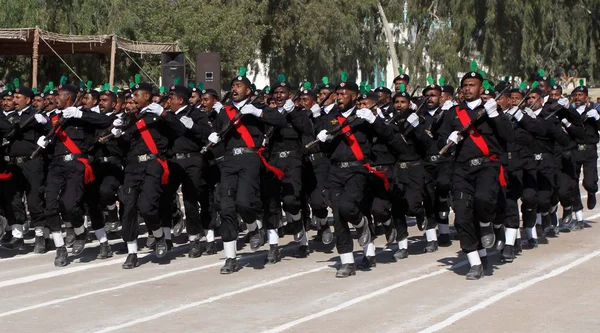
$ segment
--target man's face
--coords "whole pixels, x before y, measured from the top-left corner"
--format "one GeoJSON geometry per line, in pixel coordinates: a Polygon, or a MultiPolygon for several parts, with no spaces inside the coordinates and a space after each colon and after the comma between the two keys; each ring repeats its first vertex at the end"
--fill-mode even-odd
{"type": "Polygon", "coordinates": [[[125,104],[125,108],[126,112],[127,112],[131,111],[135,109],[136,105],[132,96],[131,96],[127,98],[125,104]]]}
{"type": "Polygon", "coordinates": [[[103,94],[102,94],[99,99],[99,103],[98,105],[101,113],[104,114],[111,112],[114,108],[116,103],[112,101],[112,99],[109,95],[103,94]]]}
{"type": "Polygon", "coordinates": [[[175,112],[181,108],[184,104],[184,99],[179,96],[176,94],[171,94],[169,97],[168,102],[172,112],[175,112]]]}
{"type": "Polygon", "coordinates": [[[394,81],[394,88],[396,93],[399,92],[399,86],[400,84],[404,84],[407,92],[408,92],[410,86],[406,80],[398,80],[394,81]]]}
{"type": "Polygon", "coordinates": [[[560,99],[562,95],[562,91],[558,90],[550,90],[549,97],[549,98],[558,100],[559,99],[560,99]]]}
{"type": "Polygon", "coordinates": [[[546,96],[547,95],[548,95],[551,89],[551,87],[548,81],[541,80],[540,82],[539,80],[538,88],[540,88],[546,96]]]}
{"type": "Polygon", "coordinates": [[[47,111],[50,111],[56,108],[56,100],[55,96],[50,95],[45,97],[47,111]]]}
{"type": "Polygon", "coordinates": [[[579,106],[586,104],[588,99],[588,95],[582,92],[577,92],[574,94],[574,98],[573,100],[576,105],[579,106]]]}
{"type": "Polygon", "coordinates": [[[201,98],[199,92],[195,91],[193,93],[192,91],[191,97],[189,99],[189,104],[194,105],[199,102],[201,98]]]}
{"type": "Polygon", "coordinates": [[[153,96],[152,97],[152,103],[158,103],[160,99],[160,96],[155,95],[153,96]]]}
{"type": "Polygon", "coordinates": [[[274,91],[273,93],[273,97],[278,107],[283,107],[283,106],[288,98],[289,100],[290,93],[289,89],[281,87],[277,87],[274,91]]]}
{"type": "Polygon", "coordinates": [[[133,102],[135,106],[139,111],[150,104],[151,100],[153,101],[153,97],[152,99],[151,96],[150,92],[142,90],[136,90],[133,94],[133,102]]]}
{"type": "Polygon", "coordinates": [[[246,86],[246,84],[240,81],[234,81],[231,87],[231,99],[235,102],[239,102],[243,101],[251,94],[251,90],[250,88],[246,86]]]}
{"type": "Polygon", "coordinates": [[[31,99],[30,98],[18,93],[14,94],[13,103],[14,101],[14,106],[16,111],[21,111],[31,103],[31,99]]]}
{"type": "Polygon", "coordinates": [[[86,94],[83,96],[82,103],[83,107],[89,109],[90,109],[97,105],[98,101],[90,94],[86,94]]]}
{"type": "Polygon", "coordinates": [[[2,110],[5,111],[10,111],[14,109],[14,107],[13,96],[4,96],[2,99],[2,110]]]}
{"type": "Polygon", "coordinates": [[[116,114],[123,112],[124,102],[122,98],[118,98],[115,104],[114,111],[116,114]]]}
{"type": "Polygon", "coordinates": [[[428,109],[431,110],[437,109],[439,107],[440,103],[441,92],[435,89],[429,89],[424,96],[424,97],[428,97],[428,99],[426,103],[428,109]]]}
{"type": "Polygon", "coordinates": [[[382,106],[390,102],[391,96],[387,93],[382,91],[378,91],[377,93],[379,101],[379,102],[378,106],[382,106]]]}
{"type": "Polygon", "coordinates": [[[84,97],[85,97],[81,91],[78,95],[80,97],[76,100],[78,100],[77,105],[74,106],[80,107],[78,106],[83,106],[84,104],[84,97]]]}
{"type": "Polygon", "coordinates": [[[447,101],[451,101],[453,98],[452,94],[451,94],[444,92],[443,94],[442,92],[439,102],[440,106],[441,105],[445,103],[447,101]]]}
{"type": "Polygon", "coordinates": [[[213,108],[217,101],[217,100],[213,95],[209,94],[204,94],[200,97],[200,101],[201,109],[206,112],[210,112],[213,108]]]}
{"type": "Polygon", "coordinates": [[[464,80],[462,87],[462,92],[465,100],[468,101],[472,101],[479,98],[483,92],[482,82],[479,80],[475,78],[469,78],[464,80]]]}
{"type": "Polygon", "coordinates": [[[510,100],[511,106],[517,106],[521,101],[523,97],[524,96],[520,93],[516,92],[512,92],[510,95],[510,100]]]}
{"type": "Polygon", "coordinates": [[[532,110],[537,110],[542,107],[541,103],[543,102],[542,99],[537,99],[541,96],[537,93],[533,92],[529,94],[529,95],[527,98],[527,102],[529,106],[532,110]]]}
{"type": "Polygon", "coordinates": [[[510,99],[507,95],[503,94],[497,99],[497,103],[501,108],[501,109],[505,111],[511,108],[511,103],[510,99]]]}
{"type": "Polygon", "coordinates": [[[63,110],[64,109],[68,106],[67,104],[70,100],[71,99],[71,95],[67,92],[63,90],[60,90],[57,97],[57,107],[59,110],[63,110]]]}
{"type": "Polygon", "coordinates": [[[307,95],[302,95],[300,98],[300,103],[306,110],[310,110],[311,107],[316,104],[316,101],[311,97],[307,95]]]}
{"type": "Polygon", "coordinates": [[[598,96],[597,101],[596,103],[600,104],[600,96],[599,98],[598,96]]]}
{"type": "Polygon", "coordinates": [[[337,102],[338,106],[342,111],[346,111],[353,107],[355,105],[357,97],[357,92],[355,92],[351,90],[344,89],[340,89],[338,90],[337,91],[337,102]]]}
{"type": "Polygon", "coordinates": [[[410,104],[409,100],[407,98],[403,97],[396,97],[394,100],[394,107],[396,111],[401,111],[406,110],[409,108],[410,104]]]}
{"type": "Polygon", "coordinates": [[[377,102],[377,101],[370,99],[364,98],[366,99],[361,99],[358,103],[358,108],[368,108],[372,106],[373,104],[377,102]]]}
{"type": "Polygon", "coordinates": [[[335,102],[336,98],[336,94],[335,92],[330,95],[329,94],[333,91],[326,89],[321,89],[317,94],[317,99],[318,103],[322,103],[322,105],[326,106],[331,104],[335,102]],[[327,99],[323,104],[322,101],[322,100],[326,98],[329,95],[327,99]]]}

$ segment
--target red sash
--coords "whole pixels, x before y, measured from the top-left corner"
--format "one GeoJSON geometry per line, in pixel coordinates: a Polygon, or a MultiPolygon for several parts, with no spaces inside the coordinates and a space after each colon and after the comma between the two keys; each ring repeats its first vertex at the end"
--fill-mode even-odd
{"type": "MultiPolygon", "coordinates": [[[[493,161],[499,161],[498,157],[495,155],[490,156],[489,148],[485,140],[477,130],[474,126],[470,126],[468,130],[469,130],[470,137],[483,154],[484,156],[489,157],[493,161]]],[[[472,121],[465,109],[457,108],[456,112],[459,120],[464,128],[472,121]]],[[[506,187],[507,185],[504,174],[504,169],[501,163],[500,167],[499,180],[500,186],[506,187]]]]}
{"type": "MultiPolygon", "coordinates": [[[[364,160],[364,155],[360,146],[354,135],[351,131],[350,125],[345,125],[341,130],[355,157],[358,161],[364,160]]],[[[369,172],[373,173],[373,174],[382,179],[385,189],[389,191],[389,181],[386,175],[386,170],[375,170],[370,164],[366,163],[362,165],[367,168],[369,172]]],[[[343,124],[346,119],[342,116],[338,116],[338,123],[343,124]]]]}
{"type": "MultiPolygon", "coordinates": [[[[82,153],[81,151],[75,143],[66,133],[62,128],[62,126],[58,126],[55,131],[56,135],[63,144],[70,152],[71,154],[76,155],[81,155],[82,153]]],[[[87,158],[78,158],[76,159],[84,165],[84,183],[87,184],[93,182],[95,178],[93,172],[93,170],[87,158]]]]}
{"type": "MultiPolygon", "coordinates": [[[[241,121],[239,118],[233,125],[237,132],[238,132],[248,148],[255,148],[255,144],[251,135],[249,131],[241,121]]],[[[284,171],[269,164],[261,153],[266,149],[262,146],[256,153],[258,154],[263,164],[269,171],[273,172],[276,177],[280,180],[283,179],[284,171]]],[[[235,109],[231,106],[225,106],[225,110],[227,115],[230,120],[232,120],[236,117],[237,113],[235,109]]]]}
{"type": "Polygon", "coordinates": [[[12,178],[13,174],[12,172],[2,172],[4,173],[0,173],[0,180],[8,180],[12,178]]]}
{"type": "Polygon", "coordinates": [[[140,120],[136,122],[136,126],[139,131],[142,138],[151,153],[157,156],[157,160],[163,169],[163,173],[161,177],[161,184],[168,184],[169,176],[170,174],[167,161],[161,158],[158,158],[158,150],[152,136],[148,130],[144,119],[140,119],[140,120]]]}

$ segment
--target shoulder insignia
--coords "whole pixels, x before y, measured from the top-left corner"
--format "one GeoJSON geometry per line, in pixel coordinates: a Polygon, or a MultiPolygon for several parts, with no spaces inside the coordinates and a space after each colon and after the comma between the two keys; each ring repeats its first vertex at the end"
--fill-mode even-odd
{"type": "Polygon", "coordinates": [[[334,125],[338,124],[338,120],[336,119],[332,119],[331,122],[332,125],[334,125]]]}

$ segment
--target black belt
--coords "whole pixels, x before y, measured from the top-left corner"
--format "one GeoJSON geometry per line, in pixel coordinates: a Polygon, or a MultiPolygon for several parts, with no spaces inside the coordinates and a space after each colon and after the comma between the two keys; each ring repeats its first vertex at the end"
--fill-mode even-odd
{"type": "Polygon", "coordinates": [[[202,154],[198,152],[194,152],[190,153],[175,153],[172,159],[179,160],[181,160],[189,158],[198,156],[202,156],[202,154]]]}
{"type": "Polygon", "coordinates": [[[76,160],[80,158],[84,158],[91,162],[93,161],[93,157],[83,154],[64,154],[66,155],[55,156],[54,155],[53,160],[59,160],[64,162],[68,162],[76,160]]]}
{"type": "Polygon", "coordinates": [[[362,166],[366,163],[363,161],[352,161],[348,162],[337,162],[336,165],[337,167],[342,168],[348,168],[356,166],[362,166]]]}
{"type": "Polygon", "coordinates": [[[159,156],[154,154],[141,154],[143,155],[139,155],[129,158],[128,161],[131,162],[145,162],[153,160],[159,158],[159,156]]]}
{"type": "Polygon", "coordinates": [[[277,157],[281,159],[284,159],[290,157],[299,157],[300,155],[301,154],[297,151],[281,151],[277,152],[272,152],[270,153],[271,157],[277,157]]]}
{"type": "Polygon", "coordinates": [[[427,156],[425,157],[425,161],[430,162],[435,162],[439,161],[444,157],[441,155],[430,155],[432,156],[427,156]]]}
{"type": "Polygon", "coordinates": [[[554,157],[551,154],[547,153],[539,153],[537,154],[533,154],[533,157],[535,161],[541,161],[545,159],[550,159],[554,157]]]}
{"type": "Polygon", "coordinates": [[[221,157],[217,157],[214,159],[209,160],[209,165],[213,165],[218,164],[223,161],[224,157],[225,156],[219,156],[221,157]]]}
{"type": "Polygon", "coordinates": [[[316,161],[318,160],[326,157],[325,154],[321,153],[313,153],[315,154],[311,154],[307,156],[306,155],[306,159],[310,160],[311,161],[316,161]]]}
{"type": "Polygon", "coordinates": [[[578,144],[577,146],[577,150],[582,151],[584,151],[588,149],[589,148],[595,147],[597,145],[587,144],[578,144]]]}
{"type": "Polygon", "coordinates": [[[15,164],[21,164],[31,160],[30,156],[22,156],[16,157],[4,156],[4,161],[15,164]]]}
{"type": "Polygon", "coordinates": [[[231,152],[228,152],[228,154],[230,154],[234,156],[245,154],[256,153],[258,149],[254,148],[242,147],[232,148],[231,152]]]}
{"type": "Polygon", "coordinates": [[[410,167],[420,165],[421,163],[421,161],[410,161],[406,162],[398,162],[397,165],[398,165],[400,169],[406,169],[410,167]]]}
{"type": "Polygon", "coordinates": [[[491,158],[487,157],[479,157],[481,158],[476,158],[466,161],[466,164],[472,167],[475,166],[479,166],[486,162],[489,162],[491,158]]]}
{"type": "Polygon", "coordinates": [[[109,156],[107,157],[102,157],[94,159],[98,162],[103,163],[123,164],[122,163],[122,158],[114,156],[109,156]]]}
{"type": "Polygon", "coordinates": [[[393,165],[376,165],[371,167],[377,171],[388,171],[392,169],[393,165]]]}

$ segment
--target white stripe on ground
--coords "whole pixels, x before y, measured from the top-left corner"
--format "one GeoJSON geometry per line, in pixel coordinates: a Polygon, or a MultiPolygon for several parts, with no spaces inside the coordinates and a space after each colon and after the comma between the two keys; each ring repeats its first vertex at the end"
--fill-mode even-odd
{"type": "Polygon", "coordinates": [[[477,311],[485,308],[512,294],[527,288],[547,279],[557,276],[565,272],[590,260],[600,254],[600,251],[596,251],[564,266],[558,268],[548,273],[533,279],[529,280],[510,288],[483,301],[474,306],[457,313],[437,324],[431,326],[426,329],[419,332],[420,333],[431,333],[436,332],[449,326],[461,319],[477,311]]]}
{"type": "Polygon", "coordinates": [[[376,291],[353,299],[322,311],[287,323],[263,332],[264,333],[271,333],[282,332],[302,323],[325,316],[331,313],[339,311],[358,303],[386,293],[400,287],[432,277],[443,274],[457,268],[467,265],[469,261],[465,260],[454,265],[449,268],[444,268],[431,273],[426,274],[400,282],[390,286],[380,289],[376,291]]]}
{"type": "Polygon", "coordinates": [[[107,327],[96,332],[99,333],[111,332],[117,330],[129,327],[145,322],[153,320],[178,312],[182,311],[202,305],[214,302],[224,298],[230,297],[242,293],[266,287],[267,286],[276,284],[295,278],[314,273],[331,267],[327,265],[310,270],[281,277],[270,281],[257,284],[248,287],[225,293],[202,300],[177,307],[164,312],[160,312],[150,316],[144,317],[130,321],[124,324],[107,327]]]}

